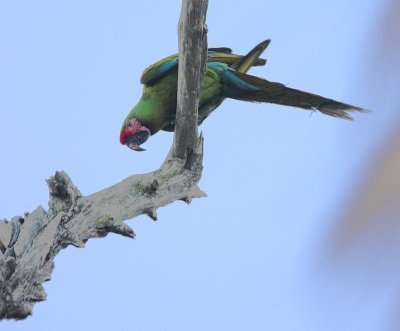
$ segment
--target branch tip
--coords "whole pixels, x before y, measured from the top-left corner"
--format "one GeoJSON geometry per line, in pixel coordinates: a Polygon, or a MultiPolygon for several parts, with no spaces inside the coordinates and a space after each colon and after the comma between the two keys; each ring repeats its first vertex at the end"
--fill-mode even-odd
{"type": "Polygon", "coordinates": [[[76,235],[74,233],[70,233],[63,241],[63,246],[65,247],[69,245],[72,245],[79,248],[84,248],[85,244],[86,243],[82,240],[76,235]]]}
{"type": "Polygon", "coordinates": [[[27,299],[31,301],[38,302],[46,300],[47,296],[46,292],[44,290],[43,286],[39,284],[35,287],[33,287],[30,294],[28,294],[27,299]]]}
{"type": "Polygon", "coordinates": [[[149,210],[146,213],[146,215],[150,217],[153,221],[157,221],[158,219],[157,212],[155,208],[153,208],[149,210]]]}
{"type": "Polygon", "coordinates": [[[182,201],[186,203],[186,204],[190,204],[192,201],[192,197],[186,196],[188,197],[184,197],[180,200],[182,201]]]}
{"type": "Polygon", "coordinates": [[[135,234],[133,230],[128,225],[123,222],[119,220],[114,219],[111,215],[105,215],[101,217],[95,222],[96,229],[100,230],[100,234],[103,234],[105,231],[105,235],[109,232],[111,232],[125,236],[133,239],[135,238],[135,234]]]}

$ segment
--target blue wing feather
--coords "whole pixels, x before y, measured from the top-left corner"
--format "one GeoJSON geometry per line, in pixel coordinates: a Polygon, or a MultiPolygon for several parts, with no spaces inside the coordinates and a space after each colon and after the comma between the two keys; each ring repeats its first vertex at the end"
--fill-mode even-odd
{"type": "Polygon", "coordinates": [[[178,62],[178,59],[176,58],[174,59],[172,59],[162,64],[157,68],[157,72],[161,75],[165,74],[168,71],[174,67],[177,66],[178,62]]]}

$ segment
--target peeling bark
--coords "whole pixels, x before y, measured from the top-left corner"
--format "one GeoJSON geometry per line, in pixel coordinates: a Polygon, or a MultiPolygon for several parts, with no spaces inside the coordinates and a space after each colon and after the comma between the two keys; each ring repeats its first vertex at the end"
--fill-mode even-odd
{"type": "Polygon", "coordinates": [[[180,60],[179,76],[181,80],[178,86],[178,109],[176,117],[177,122],[173,145],[167,158],[159,169],[147,174],[131,176],[112,186],[90,195],[83,196],[67,174],[63,171],[57,172],[47,182],[50,194],[49,207],[47,213],[41,205],[31,213],[0,222],[0,319],[23,319],[32,314],[33,304],[47,299],[42,283],[49,280],[54,267],[54,259],[60,250],[70,245],[82,248],[90,238],[103,237],[112,232],[131,238],[135,238],[135,233],[124,221],[145,213],[153,220],[157,220],[157,209],[170,203],[181,200],[189,204],[193,199],[207,196],[197,185],[202,175],[203,143],[203,136],[197,137],[197,111],[199,91],[204,74],[206,42],[205,18],[208,0],[182,0],[182,17],[187,14],[192,18],[179,33],[180,40],[185,40],[184,49],[180,48],[180,60]],[[203,22],[200,28],[195,21],[203,22]],[[181,63],[186,63],[182,68],[181,63]]]}

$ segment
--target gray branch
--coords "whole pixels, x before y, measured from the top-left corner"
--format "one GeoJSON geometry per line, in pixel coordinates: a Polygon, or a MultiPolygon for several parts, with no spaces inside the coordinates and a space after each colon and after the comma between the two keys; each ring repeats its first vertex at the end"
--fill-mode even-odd
{"type": "Polygon", "coordinates": [[[0,222],[0,319],[23,319],[32,314],[33,304],[47,299],[42,283],[49,280],[54,267],[54,259],[60,250],[70,245],[84,247],[85,242],[91,238],[103,237],[112,232],[131,238],[135,238],[135,233],[124,221],[145,213],[153,220],[157,220],[157,209],[170,203],[180,200],[190,203],[192,199],[207,196],[197,185],[202,175],[203,143],[203,136],[197,137],[197,112],[199,91],[204,74],[206,42],[205,18],[208,0],[182,0],[182,15],[179,25],[180,50],[179,64],[178,109],[176,117],[176,129],[173,145],[169,154],[159,170],[143,175],[133,175],[110,187],[84,197],[65,172],[58,172],[47,181],[50,193],[50,199],[47,213],[41,205],[30,213],[0,222]]]}
{"type": "Polygon", "coordinates": [[[199,94],[202,85],[207,59],[207,27],[205,21],[208,4],[208,0],[183,0],[181,14],[178,27],[179,33],[179,59],[178,88],[178,95],[177,116],[175,124],[176,129],[174,137],[173,147],[173,155],[182,159],[195,148],[197,141],[198,106],[199,94]]]}

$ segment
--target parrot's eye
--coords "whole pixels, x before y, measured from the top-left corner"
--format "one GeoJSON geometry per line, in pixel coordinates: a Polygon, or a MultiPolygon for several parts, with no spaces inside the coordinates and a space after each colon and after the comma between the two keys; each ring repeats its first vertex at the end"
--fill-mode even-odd
{"type": "Polygon", "coordinates": [[[131,124],[133,123],[129,122],[128,121],[127,126],[131,127],[133,125],[131,124]]]}

